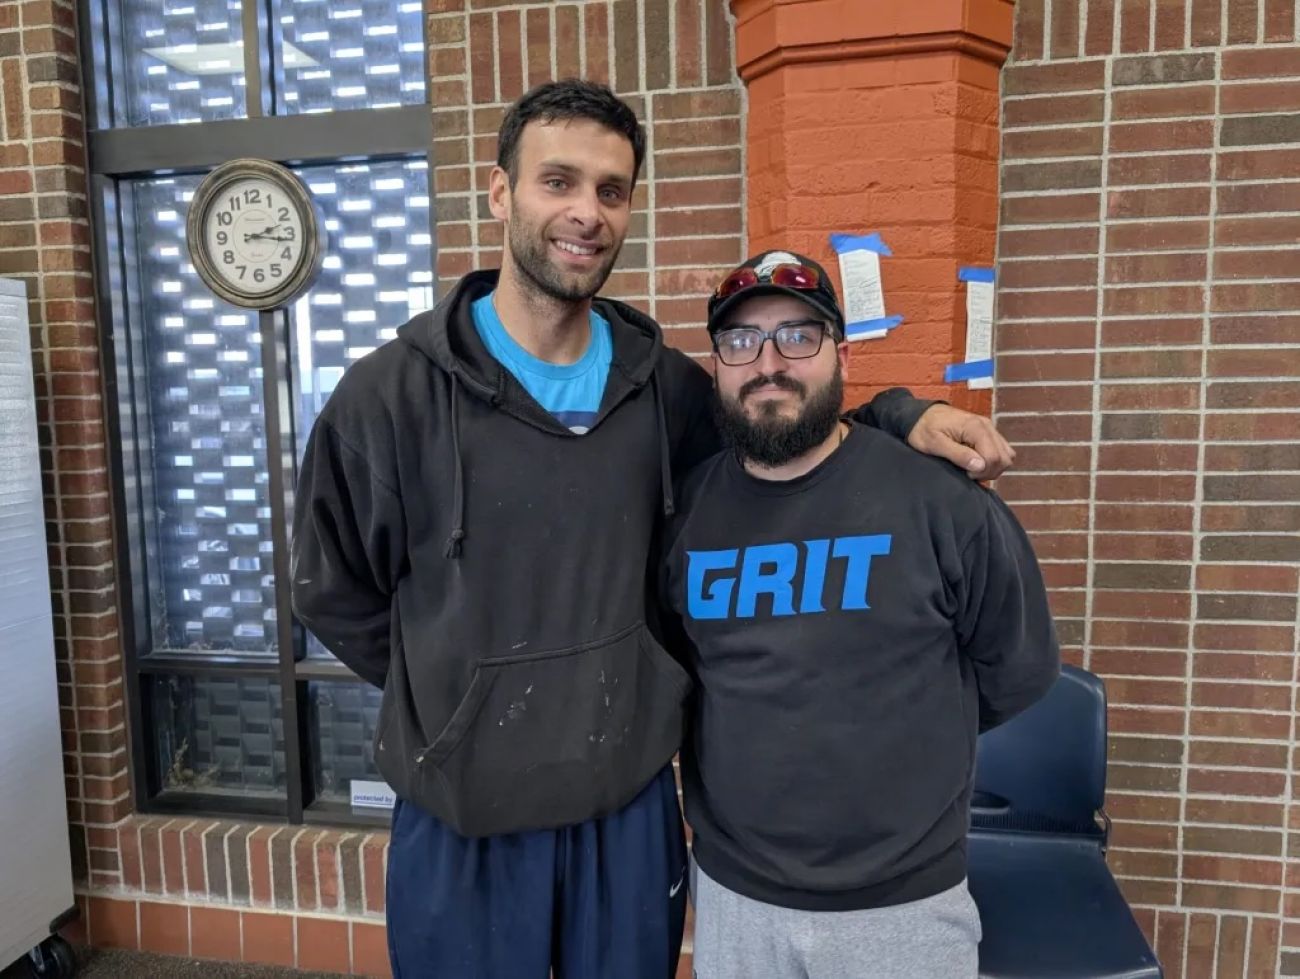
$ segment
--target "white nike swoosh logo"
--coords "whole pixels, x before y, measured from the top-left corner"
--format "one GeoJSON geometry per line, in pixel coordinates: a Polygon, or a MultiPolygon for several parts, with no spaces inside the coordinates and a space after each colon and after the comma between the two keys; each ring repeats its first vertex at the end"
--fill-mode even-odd
{"type": "Polygon", "coordinates": [[[684,870],[681,879],[670,889],[669,896],[671,900],[679,892],[685,881],[686,875],[684,870]]]}

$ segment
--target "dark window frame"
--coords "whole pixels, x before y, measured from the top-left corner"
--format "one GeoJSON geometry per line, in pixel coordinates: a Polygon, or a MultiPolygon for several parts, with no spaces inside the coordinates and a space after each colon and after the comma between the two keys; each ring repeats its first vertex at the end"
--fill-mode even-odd
{"type": "MultiPolygon", "coordinates": [[[[432,106],[428,100],[407,106],[271,116],[274,48],[268,40],[271,0],[244,0],[241,5],[248,117],[195,124],[115,127],[115,119],[125,118],[113,80],[123,56],[117,46],[117,0],[92,0],[79,6],[96,294],[114,512],[114,533],[131,781],[137,811],[329,825],[387,825],[387,814],[358,812],[335,801],[315,799],[307,684],[316,681],[364,683],[340,663],[306,658],[306,633],[291,613],[288,585],[288,540],[296,475],[295,408],[298,403],[288,310],[259,313],[277,622],[277,654],[161,652],[153,648],[148,595],[155,593],[159,561],[150,559],[152,446],[144,362],[141,298],[131,292],[139,279],[133,269],[131,181],[136,178],[203,173],[228,160],[246,156],[269,158],[288,166],[424,159],[429,167],[429,196],[433,199],[432,106]],[[147,677],[157,675],[262,677],[279,683],[288,779],[284,800],[164,790],[155,749],[153,708],[146,693],[147,677]],[[126,285],[125,296],[114,293],[113,280],[126,285]],[[95,20],[109,29],[98,35],[95,20]]],[[[432,202],[429,211],[430,256],[436,265],[436,216],[432,202]]],[[[425,83],[429,80],[427,18],[421,17],[425,83]]]]}

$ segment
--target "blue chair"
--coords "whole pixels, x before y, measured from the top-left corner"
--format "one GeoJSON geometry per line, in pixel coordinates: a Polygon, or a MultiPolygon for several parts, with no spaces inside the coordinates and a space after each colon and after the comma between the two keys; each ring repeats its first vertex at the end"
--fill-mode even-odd
{"type": "Polygon", "coordinates": [[[1105,690],[1099,677],[1066,664],[1059,679],[1045,698],[1021,715],[979,737],[969,847],[969,886],[981,913],[980,976],[989,979],[1157,979],[1164,974],[1104,860],[1110,825],[1104,811],[1107,738],[1105,690]]]}

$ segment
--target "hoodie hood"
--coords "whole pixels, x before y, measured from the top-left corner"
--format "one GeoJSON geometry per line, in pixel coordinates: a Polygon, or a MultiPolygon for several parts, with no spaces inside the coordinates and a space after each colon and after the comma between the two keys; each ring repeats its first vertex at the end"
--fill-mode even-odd
{"type": "MultiPolygon", "coordinates": [[[[473,325],[471,303],[494,291],[499,279],[499,270],[486,270],[469,273],[431,310],[414,318],[398,329],[398,338],[415,348],[474,395],[516,413],[532,401],[511,374],[487,350],[473,325]]],[[[597,297],[592,307],[611,324],[612,350],[611,372],[601,410],[602,416],[630,391],[644,386],[651,378],[663,347],[662,331],[653,320],[625,303],[597,297]]],[[[534,411],[523,410],[524,419],[537,423],[540,407],[533,405],[534,411]]],[[[549,427],[560,433],[568,430],[541,411],[549,427]]]]}
{"type": "MultiPolygon", "coordinates": [[[[471,305],[497,288],[499,270],[485,270],[467,274],[434,309],[407,322],[398,331],[399,340],[415,348],[449,376],[449,412],[453,461],[453,525],[443,550],[448,559],[459,558],[467,535],[464,516],[465,465],[461,446],[459,395],[461,388],[486,403],[544,431],[569,438],[580,438],[536,403],[515,377],[488,352],[473,324],[471,305]]],[[[596,298],[593,307],[610,323],[612,347],[611,365],[599,411],[592,430],[617,406],[650,382],[653,392],[658,430],[659,464],[664,516],[674,514],[671,455],[663,396],[655,372],[663,347],[662,332],[653,320],[624,303],[596,298]]]]}

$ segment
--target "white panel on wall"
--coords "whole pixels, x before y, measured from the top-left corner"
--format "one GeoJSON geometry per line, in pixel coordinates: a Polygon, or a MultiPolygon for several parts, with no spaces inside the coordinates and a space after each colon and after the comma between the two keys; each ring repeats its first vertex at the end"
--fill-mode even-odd
{"type": "Polygon", "coordinates": [[[48,936],[51,921],[73,906],[73,899],[47,558],[26,295],[22,282],[0,278],[0,969],[48,936]]]}

